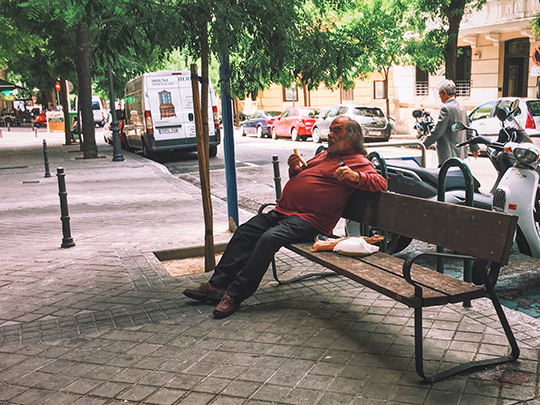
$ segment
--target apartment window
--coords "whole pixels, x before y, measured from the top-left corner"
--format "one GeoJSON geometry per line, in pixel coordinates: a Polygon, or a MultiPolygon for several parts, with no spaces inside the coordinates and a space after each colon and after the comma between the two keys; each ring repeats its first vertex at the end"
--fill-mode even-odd
{"type": "Polygon", "coordinates": [[[428,96],[429,92],[429,73],[425,71],[424,71],[418,67],[416,67],[415,88],[415,92],[416,96],[428,96]]]}
{"type": "Polygon", "coordinates": [[[387,93],[385,83],[384,81],[374,81],[374,98],[377,99],[386,99],[387,93]]]}
{"type": "Polygon", "coordinates": [[[291,87],[287,88],[283,87],[283,100],[286,101],[298,101],[298,91],[296,87],[291,87]]]}
{"type": "Polygon", "coordinates": [[[471,47],[460,47],[458,51],[457,65],[456,80],[456,96],[470,96],[470,90],[472,82],[471,79],[471,59],[472,51],[471,47]]]}

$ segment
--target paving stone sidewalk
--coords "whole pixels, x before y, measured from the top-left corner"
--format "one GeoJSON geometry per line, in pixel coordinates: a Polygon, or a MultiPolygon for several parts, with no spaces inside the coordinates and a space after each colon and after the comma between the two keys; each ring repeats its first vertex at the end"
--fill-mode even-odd
{"type": "MultiPolygon", "coordinates": [[[[182,295],[183,289],[208,279],[205,274],[171,277],[153,252],[203,244],[204,227],[199,190],[169,174],[161,165],[126,152],[126,162],[112,162],[112,147],[99,143],[100,159],[84,160],[78,146],[62,146],[62,136],[40,132],[38,139],[30,132],[14,128],[0,140],[0,404],[112,404],[116,403],[191,404],[539,404],[538,357],[540,322],[516,311],[506,311],[521,348],[520,360],[506,366],[468,373],[433,384],[421,383],[414,370],[413,312],[408,308],[339,276],[278,287],[268,274],[256,294],[244,303],[238,313],[224,320],[213,320],[211,306],[191,302],[182,295]],[[76,247],[60,249],[62,238],[56,167],[65,168],[72,234],[76,247]],[[52,178],[44,178],[42,137],[47,138],[52,178]]],[[[455,305],[425,311],[425,354],[428,372],[463,361],[506,353],[508,348],[498,320],[488,301],[476,300],[471,309],[455,305]]],[[[323,268],[285,250],[277,255],[277,264],[287,277],[323,268]]],[[[213,200],[216,242],[228,241],[226,206],[221,200],[213,200]]],[[[241,219],[248,219],[249,213],[241,212],[241,219]]]]}

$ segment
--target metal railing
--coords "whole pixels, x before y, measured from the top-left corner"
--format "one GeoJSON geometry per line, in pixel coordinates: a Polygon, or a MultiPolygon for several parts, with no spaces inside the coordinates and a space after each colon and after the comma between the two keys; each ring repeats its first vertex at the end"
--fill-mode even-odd
{"type": "MultiPolygon", "coordinates": [[[[472,86],[472,80],[456,80],[455,85],[456,83],[456,96],[470,96],[470,90],[472,86]]],[[[429,96],[429,81],[417,81],[415,84],[415,96],[429,96]]]]}
{"type": "Polygon", "coordinates": [[[472,81],[470,80],[457,80],[455,84],[456,84],[456,96],[470,96],[470,90],[472,85],[472,81]]]}
{"type": "Polygon", "coordinates": [[[415,84],[415,95],[418,96],[428,96],[429,94],[429,82],[427,81],[417,81],[415,84]]]}
{"type": "Polygon", "coordinates": [[[421,163],[420,163],[422,167],[426,167],[427,162],[426,153],[427,149],[423,143],[419,141],[404,141],[402,142],[386,142],[374,144],[365,145],[366,148],[371,149],[375,149],[379,147],[386,147],[409,146],[418,146],[421,150],[421,163]]]}

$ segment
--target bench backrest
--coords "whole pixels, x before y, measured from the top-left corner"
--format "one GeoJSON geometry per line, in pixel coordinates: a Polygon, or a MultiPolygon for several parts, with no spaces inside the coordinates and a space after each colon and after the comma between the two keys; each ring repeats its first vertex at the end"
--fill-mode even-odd
{"type": "Polygon", "coordinates": [[[362,191],[358,191],[351,197],[342,217],[380,229],[447,248],[465,254],[497,263],[507,264],[517,224],[517,217],[508,214],[423,199],[390,192],[373,193],[362,191]]]}

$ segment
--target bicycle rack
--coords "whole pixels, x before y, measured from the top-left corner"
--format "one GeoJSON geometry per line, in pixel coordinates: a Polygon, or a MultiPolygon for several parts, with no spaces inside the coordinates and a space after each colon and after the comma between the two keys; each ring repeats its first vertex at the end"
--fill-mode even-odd
{"type": "MultiPolygon", "coordinates": [[[[474,179],[469,168],[461,159],[455,158],[448,158],[442,165],[439,172],[438,181],[438,195],[437,197],[438,201],[445,202],[446,184],[446,178],[448,171],[451,167],[459,167],[463,174],[465,181],[466,192],[465,195],[465,205],[472,207],[474,198],[474,179]]],[[[463,277],[464,281],[471,282],[472,280],[472,261],[468,259],[464,261],[464,270],[463,277]]],[[[437,264],[436,266],[437,272],[444,273],[444,258],[439,256],[437,259],[437,264]]],[[[470,301],[465,301],[463,306],[470,307],[471,305],[470,301]]],[[[441,247],[437,246],[437,252],[441,253],[445,250],[441,247]]]]}
{"type": "MultiPolygon", "coordinates": [[[[380,156],[378,152],[374,151],[369,153],[367,157],[370,161],[376,158],[382,176],[388,181],[388,170],[386,160],[380,156]]],[[[350,228],[354,224],[358,224],[359,228],[359,234],[363,236],[370,236],[369,226],[357,223],[353,221],[346,220],[346,229],[348,234],[350,228]]],[[[388,233],[386,230],[382,230],[382,235],[384,238],[381,244],[381,251],[386,253],[388,246],[388,233]]]]}
{"type": "MultiPolygon", "coordinates": [[[[404,146],[416,146],[420,147],[421,151],[421,166],[425,168],[427,163],[426,153],[427,149],[423,143],[419,141],[404,141],[402,142],[386,142],[374,144],[364,145],[367,148],[391,147],[404,146]]],[[[373,153],[375,152],[370,152],[373,153]]]]}

